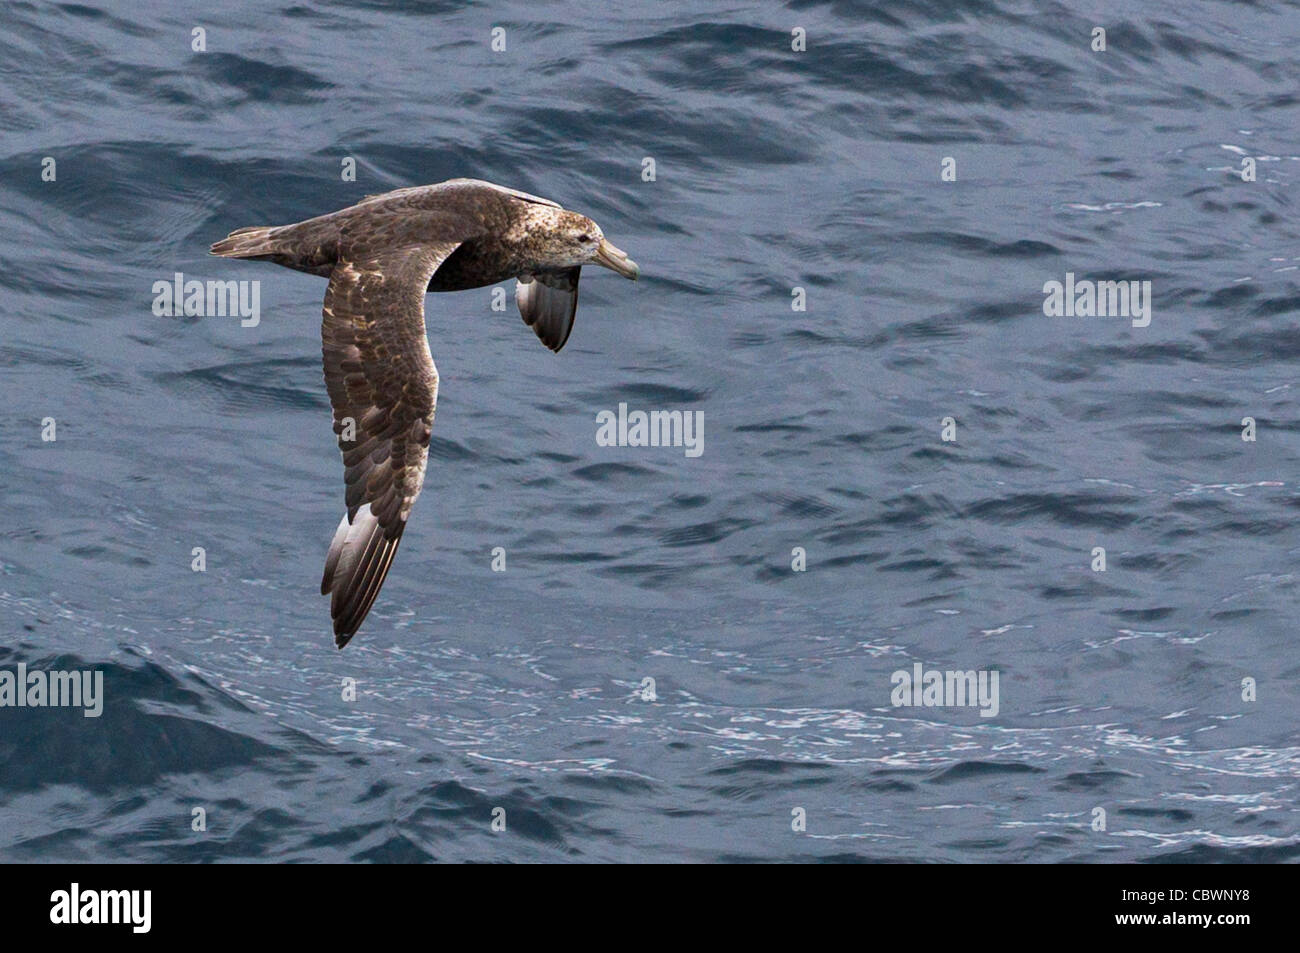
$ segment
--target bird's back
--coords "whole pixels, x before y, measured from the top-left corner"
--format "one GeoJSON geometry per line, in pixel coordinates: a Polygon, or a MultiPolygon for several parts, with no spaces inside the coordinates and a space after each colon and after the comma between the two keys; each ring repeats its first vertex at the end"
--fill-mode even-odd
{"type": "Polygon", "coordinates": [[[211,247],[214,255],[270,261],[295,270],[329,277],[344,248],[380,247],[451,239],[464,243],[430,284],[430,290],[445,291],[479,287],[514,276],[516,264],[509,253],[509,238],[515,226],[539,206],[559,208],[555,202],[478,180],[454,179],[442,183],[405,188],[370,196],[350,207],[290,225],[242,228],[211,247]],[[437,228],[438,235],[425,234],[431,227],[437,228]],[[415,216],[413,212],[435,213],[415,216]]]}

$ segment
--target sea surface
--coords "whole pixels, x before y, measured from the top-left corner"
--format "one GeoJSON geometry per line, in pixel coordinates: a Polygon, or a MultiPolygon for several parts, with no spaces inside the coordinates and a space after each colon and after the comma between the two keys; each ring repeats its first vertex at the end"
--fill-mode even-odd
{"type": "Polygon", "coordinates": [[[14,1],[0,11],[0,668],[102,672],[103,715],[67,708],[0,707],[0,861],[535,861],[1294,862],[1300,859],[1300,324],[1300,5],[1292,2],[924,0],[758,3],[113,0],[77,3],[14,1]],[[554,356],[488,288],[427,298],[430,341],[442,382],[428,475],[386,587],[356,640],[337,652],[318,585],[325,551],[342,511],[342,473],[320,369],[321,278],[206,253],[236,227],[299,221],[388,189],[466,176],[536,193],[588,214],[642,266],[640,283],[587,267],[573,338],[554,356]],[[703,449],[598,445],[597,415],[619,408],[703,413],[703,449]],[[1151,282],[1150,317],[1045,315],[1044,284],[1075,279],[1151,282]],[[260,321],[156,312],[154,287],[184,279],[260,282],[260,321]],[[997,672],[999,710],[893,705],[894,673],[997,672]]]}

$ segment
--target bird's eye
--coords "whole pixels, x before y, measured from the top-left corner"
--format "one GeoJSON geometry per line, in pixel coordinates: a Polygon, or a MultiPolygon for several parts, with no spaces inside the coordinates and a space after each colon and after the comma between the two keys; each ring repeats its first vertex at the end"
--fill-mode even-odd
{"type": "Polygon", "coordinates": [[[578,236],[578,241],[581,243],[586,243],[591,240],[591,236],[584,232],[578,236]]]}

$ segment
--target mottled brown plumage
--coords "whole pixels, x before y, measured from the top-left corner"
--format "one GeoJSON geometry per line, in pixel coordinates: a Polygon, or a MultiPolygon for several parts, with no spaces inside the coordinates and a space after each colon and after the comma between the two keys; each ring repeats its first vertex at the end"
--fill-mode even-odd
{"type": "Polygon", "coordinates": [[[424,292],[457,291],[517,279],[516,298],[522,317],[549,349],[559,352],[573,328],[581,264],[596,262],[634,280],[640,274],[634,262],[604,239],[596,223],[551,201],[477,180],[460,179],[371,196],[351,207],[289,226],[242,228],[212,246],[213,255],[269,261],[330,279],[324,301],[322,330],[324,373],[345,470],[345,513],[329,549],[320,591],[330,595],[336,645],[341,649],[353,636],[371,608],[389,570],[412,506],[422,489],[439,381],[427,340],[424,319],[424,292]]]}

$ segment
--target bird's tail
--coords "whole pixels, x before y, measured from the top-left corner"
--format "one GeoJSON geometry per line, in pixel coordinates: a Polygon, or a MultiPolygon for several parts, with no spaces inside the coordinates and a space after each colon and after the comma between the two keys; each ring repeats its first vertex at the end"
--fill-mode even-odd
{"type": "Polygon", "coordinates": [[[230,258],[255,258],[271,256],[280,251],[272,236],[280,229],[270,226],[256,226],[237,229],[221,240],[211,245],[210,252],[214,255],[230,258]]]}

